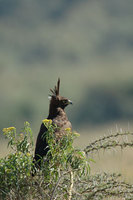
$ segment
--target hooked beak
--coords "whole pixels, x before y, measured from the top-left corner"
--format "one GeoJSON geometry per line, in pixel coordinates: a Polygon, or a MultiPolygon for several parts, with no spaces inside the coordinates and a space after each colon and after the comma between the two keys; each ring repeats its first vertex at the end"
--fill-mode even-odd
{"type": "Polygon", "coordinates": [[[71,100],[68,100],[69,105],[70,104],[73,104],[71,100]]]}

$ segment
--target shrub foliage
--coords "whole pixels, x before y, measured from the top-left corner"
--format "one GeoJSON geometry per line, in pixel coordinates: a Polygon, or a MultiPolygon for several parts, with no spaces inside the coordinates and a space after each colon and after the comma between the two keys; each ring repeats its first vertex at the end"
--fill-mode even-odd
{"type": "Polygon", "coordinates": [[[104,199],[108,197],[121,197],[125,199],[133,199],[133,185],[127,183],[122,180],[120,174],[109,174],[107,173],[91,175],[90,170],[90,165],[93,160],[87,154],[95,153],[101,149],[107,150],[107,149],[120,147],[123,148],[127,146],[132,147],[133,143],[130,139],[128,142],[122,137],[127,136],[132,136],[132,133],[118,133],[114,135],[105,136],[91,143],[83,150],[73,147],[73,142],[75,138],[79,136],[79,134],[71,131],[70,129],[65,129],[66,133],[61,139],[57,139],[54,132],[57,127],[53,125],[51,120],[43,120],[43,122],[47,128],[47,132],[45,136],[49,146],[49,150],[45,158],[41,160],[42,163],[41,170],[35,168],[33,161],[33,146],[34,148],[32,133],[29,123],[26,122],[21,133],[18,134],[15,127],[4,128],[3,133],[8,140],[8,144],[11,148],[12,152],[4,158],[0,158],[0,199],[15,200],[19,200],[23,199],[30,200],[34,199],[61,200],[76,200],[80,199],[85,200],[97,200],[104,199]],[[36,171],[35,176],[32,176],[33,171],[36,171]]]}

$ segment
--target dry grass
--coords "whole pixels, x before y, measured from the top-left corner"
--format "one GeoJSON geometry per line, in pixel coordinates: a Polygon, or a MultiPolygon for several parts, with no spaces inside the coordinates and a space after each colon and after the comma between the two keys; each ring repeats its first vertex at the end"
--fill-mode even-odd
{"type": "MultiPolygon", "coordinates": [[[[93,174],[97,172],[117,172],[121,173],[124,179],[125,180],[131,183],[132,183],[133,177],[133,172],[132,168],[133,168],[132,149],[128,147],[123,150],[120,149],[120,148],[109,150],[105,152],[102,150],[95,154],[91,155],[93,159],[94,159],[96,163],[92,163],[91,166],[91,171],[93,174]]],[[[80,136],[76,141],[75,145],[83,148],[89,144],[90,142],[103,136],[112,133],[110,132],[115,133],[119,130],[121,131],[120,128],[112,123],[113,124],[109,124],[102,126],[98,126],[94,128],[86,129],[90,131],[89,132],[88,134],[86,130],[81,131],[81,135],[80,136]]],[[[129,128],[127,122],[120,122],[116,124],[120,124],[120,127],[122,127],[123,131],[127,131],[129,128]]],[[[131,127],[129,131],[133,130],[131,127]]]]}

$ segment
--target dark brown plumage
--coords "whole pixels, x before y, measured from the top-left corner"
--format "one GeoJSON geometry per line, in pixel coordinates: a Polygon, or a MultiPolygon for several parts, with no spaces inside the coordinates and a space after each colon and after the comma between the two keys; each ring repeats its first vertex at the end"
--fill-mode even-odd
{"type": "MultiPolygon", "coordinates": [[[[55,132],[57,138],[63,137],[62,136],[64,133],[65,135],[65,129],[68,128],[72,128],[71,123],[70,123],[64,110],[67,105],[72,104],[72,102],[66,98],[59,95],[60,79],[58,79],[57,85],[53,90],[51,89],[52,94],[50,97],[49,115],[48,115],[47,119],[51,119],[53,124],[56,124],[58,128],[55,132]]],[[[44,133],[48,130],[42,122],[40,129],[37,139],[36,143],[34,161],[36,165],[36,166],[40,167],[41,165],[41,160],[47,153],[49,149],[48,146],[47,142],[45,137],[43,137],[41,136],[46,134],[44,133]]]]}

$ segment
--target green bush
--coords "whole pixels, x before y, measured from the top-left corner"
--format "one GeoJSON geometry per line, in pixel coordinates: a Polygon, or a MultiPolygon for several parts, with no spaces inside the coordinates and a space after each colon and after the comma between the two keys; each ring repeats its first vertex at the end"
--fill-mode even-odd
{"type": "Polygon", "coordinates": [[[70,183],[70,179],[77,175],[81,176],[82,175],[89,172],[90,167],[89,164],[89,159],[87,159],[85,153],[82,151],[73,147],[73,140],[80,135],[68,129],[65,130],[66,133],[60,138],[58,138],[53,134],[56,126],[52,125],[52,120],[43,120],[44,123],[48,130],[44,137],[47,139],[49,146],[49,150],[44,162],[42,159],[42,169],[40,170],[36,169],[36,173],[35,177],[32,177],[32,171],[35,167],[33,164],[33,143],[32,132],[30,126],[28,122],[25,123],[22,133],[18,134],[16,132],[16,128],[14,127],[4,128],[3,131],[6,138],[9,139],[8,145],[14,151],[6,157],[0,160],[0,175],[1,179],[0,184],[0,197],[3,199],[18,199],[31,198],[40,198],[39,196],[45,197],[46,199],[50,198],[54,198],[55,195],[65,198],[71,197],[70,183]],[[64,185],[64,189],[61,189],[61,195],[59,190],[54,190],[57,189],[57,182],[59,185],[59,182],[62,182],[62,188],[64,185]],[[42,194],[41,190],[44,190],[42,194]]]}
{"type": "Polygon", "coordinates": [[[9,154],[7,157],[0,159],[0,197],[4,199],[4,198],[8,198],[10,199],[14,197],[15,200],[15,198],[19,198],[22,196],[26,196],[27,191],[29,188],[28,184],[29,185],[31,177],[32,161],[32,155],[31,153],[33,149],[32,130],[31,132],[30,126],[28,122],[27,121],[24,125],[23,133],[18,134],[16,133],[16,129],[15,127],[5,128],[3,130],[4,134],[7,139],[9,139],[8,146],[10,146],[13,151],[13,153],[9,154]]]}
{"type": "Polygon", "coordinates": [[[92,200],[98,200],[108,198],[113,196],[116,197],[121,197],[125,199],[133,199],[133,186],[123,181],[121,181],[120,174],[107,174],[107,173],[91,175],[90,170],[90,162],[93,160],[87,155],[98,151],[101,149],[107,150],[107,149],[120,147],[123,148],[128,146],[133,147],[133,141],[125,141],[123,137],[131,136],[133,133],[118,133],[114,135],[105,136],[91,143],[83,150],[78,149],[73,147],[73,142],[75,138],[79,136],[79,134],[71,131],[70,129],[66,129],[64,135],[60,138],[55,136],[54,132],[58,127],[52,124],[52,121],[47,119],[42,121],[48,129],[45,136],[49,146],[49,150],[45,158],[41,160],[42,162],[41,170],[34,167],[33,160],[33,140],[31,128],[28,122],[24,123],[24,128],[19,135],[14,127],[4,128],[3,130],[5,137],[9,140],[8,143],[12,150],[10,154],[4,158],[0,159],[0,199],[12,200],[19,200],[23,199],[30,200],[34,199],[59,200],[76,200],[80,199],[85,200],[87,199],[92,200]],[[36,172],[34,178],[32,175],[34,168],[36,172]]]}

